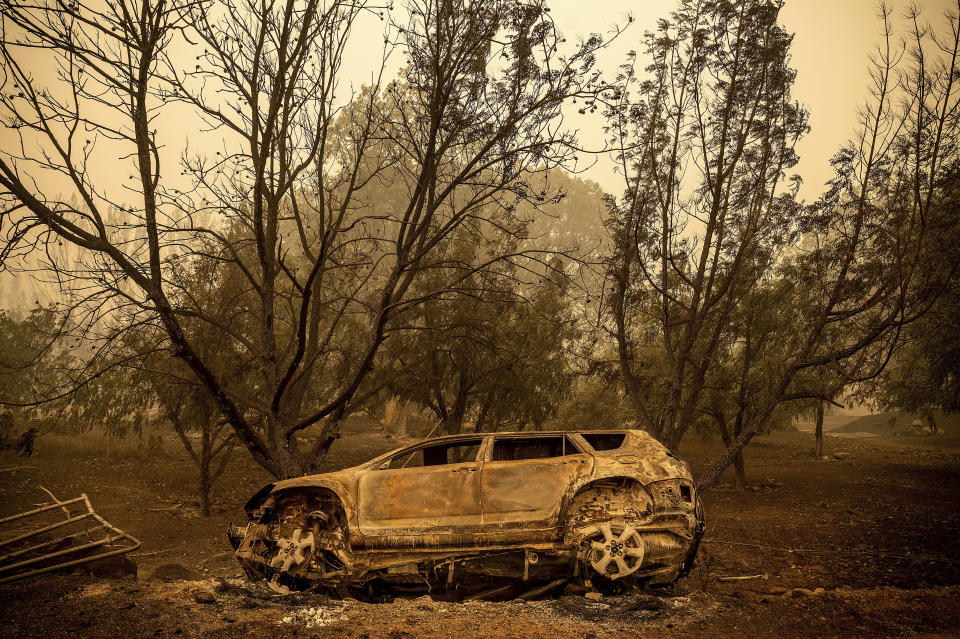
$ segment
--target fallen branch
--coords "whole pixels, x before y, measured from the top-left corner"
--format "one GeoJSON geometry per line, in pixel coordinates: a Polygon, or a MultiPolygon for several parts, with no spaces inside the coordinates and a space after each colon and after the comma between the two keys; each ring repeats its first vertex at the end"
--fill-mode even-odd
{"type": "Polygon", "coordinates": [[[170,511],[175,510],[184,506],[184,502],[179,503],[172,506],[161,507],[146,509],[146,512],[157,512],[170,511]]]}
{"type": "Polygon", "coordinates": [[[131,554],[131,557],[144,557],[153,556],[177,550],[183,547],[183,544],[177,546],[160,550],[142,553],[131,554]]]}
{"type": "Polygon", "coordinates": [[[42,485],[38,485],[39,488],[49,495],[56,505],[60,505],[61,509],[64,513],[67,519],[71,518],[70,510],[63,506],[61,501],[54,496],[52,492],[47,489],[42,485]]]}
{"type": "Polygon", "coordinates": [[[515,588],[515,584],[509,584],[497,587],[482,591],[466,598],[466,600],[471,601],[477,600],[479,601],[491,599],[508,593],[515,588]]]}
{"type": "Polygon", "coordinates": [[[213,555],[202,561],[201,564],[205,564],[214,561],[222,559],[230,559],[234,557],[234,551],[224,551],[213,555]]]}
{"type": "Polygon", "coordinates": [[[719,577],[717,581],[741,581],[758,579],[762,579],[766,580],[769,576],[766,574],[756,574],[758,575],[734,576],[727,576],[719,577]]]}

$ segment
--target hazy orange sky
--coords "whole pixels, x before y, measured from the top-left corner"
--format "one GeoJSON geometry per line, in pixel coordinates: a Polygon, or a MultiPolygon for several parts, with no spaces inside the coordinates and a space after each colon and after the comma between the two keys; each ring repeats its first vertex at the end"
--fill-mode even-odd
{"type": "MultiPolygon", "coordinates": [[[[865,101],[868,57],[878,41],[881,24],[877,17],[875,0],[788,0],[781,17],[788,30],[794,32],[792,64],[799,72],[793,95],[811,111],[811,131],[798,147],[802,163],[794,170],[804,178],[803,198],[815,198],[830,175],[829,158],[854,132],[857,105],[865,101]]],[[[634,24],[598,60],[599,66],[612,76],[628,50],[640,47],[643,32],[654,27],[657,19],[668,15],[675,6],[675,0],[547,0],[559,27],[567,36],[608,33],[614,23],[623,24],[628,11],[634,16],[634,24]]],[[[162,146],[163,173],[172,181],[179,175],[178,158],[186,143],[195,150],[222,148],[222,136],[206,137],[198,134],[198,124],[180,109],[169,109],[157,122],[162,146]]],[[[370,73],[380,61],[383,23],[369,16],[355,25],[341,81],[359,86],[370,81],[370,73]]],[[[124,159],[122,168],[113,158],[116,152],[101,145],[97,177],[99,187],[112,182],[119,186],[130,172],[131,159],[124,159]]],[[[584,175],[599,182],[606,191],[619,194],[623,181],[612,172],[610,161],[601,158],[584,175]]],[[[942,29],[944,10],[957,10],[958,0],[923,0],[919,3],[927,20],[942,29]]],[[[601,145],[603,120],[595,117],[576,120],[584,144],[592,149],[601,145]]],[[[50,79],[50,64],[38,63],[34,71],[40,78],[50,79]]],[[[8,129],[0,129],[0,145],[7,147],[14,139],[8,129]]],[[[900,17],[910,2],[906,0],[893,1],[896,15],[900,17]]],[[[402,57],[395,54],[393,69],[402,57]]],[[[181,47],[191,60],[193,54],[181,47]]]]}
{"type": "MultiPolygon", "coordinates": [[[[800,163],[795,169],[805,180],[801,195],[809,199],[817,197],[830,174],[829,159],[841,144],[851,136],[856,123],[856,107],[866,99],[868,58],[879,39],[881,24],[877,17],[876,0],[788,0],[781,14],[781,21],[788,30],[795,33],[792,49],[792,66],[799,71],[793,95],[811,111],[811,131],[799,146],[800,163]]],[[[629,48],[636,47],[643,31],[654,27],[657,19],[667,14],[676,5],[673,0],[554,0],[550,4],[556,19],[564,31],[584,33],[601,30],[630,11],[637,22],[612,51],[614,65],[629,48]]],[[[943,15],[946,10],[957,10],[958,0],[919,0],[918,4],[927,20],[939,30],[943,24],[943,15]]],[[[609,191],[620,192],[619,180],[604,162],[586,173],[609,191]]],[[[906,0],[894,0],[895,16],[900,17],[909,4],[906,0]]],[[[609,56],[601,61],[608,66],[609,56]]]]}
{"type": "MultiPolygon", "coordinates": [[[[805,179],[800,195],[809,201],[817,197],[830,174],[829,159],[851,135],[856,125],[856,107],[866,99],[868,58],[880,37],[875,0],[788,0],[781,17],[788,30],[795,33],[792,64],[799,72],[793,95],[811,110],[811,131],[798,148],[802,160],[795,170],[805,179]]],[[[657,19],[667,15],[675,5],[674,0],[549,0],[554,17],[567,36],[609,32],[611,24],[624,22],[628,11],[632,13],[635,23],[597,62],[611,75],[631,48],[639,48],[643,32],[654,27],[657,19]]],[[[180,173],[178,158],[187,143],[193,151],[212,153],[224,143],[220,134],[199,135],[197,122],[181,109],[168,109],[157,122],[162,149],[161,162],[170,187],[180,173]]],[[[344,66],[343,83],[357,86],[370,82],[370,73],[380,59],[383,23],[373,17],[356,24],[344,66]]],[[[98,188],[106,188],[122,201],[126,196],[122,187],[133,166],[130,157],[117,161],[117,151],[101,144],[94,174],[98,188]]],[[[583,174],[596,181],[608,192],[620,194],[623,180],[613,173],[609,160],[601,158],[583,174]]],[[[958,0],[922,0],[919,4],[927,20],[942,30],[944,10],[957,10],[958,0]]],[[[584,144],[596,147],[602,140],[600,118],[583,118],[577,122],[584,144]]],[[[9,273],[0,274],[0,306],[10,306],[10,300],[9,273]]],[[[0,127],[0,147],[8,148],[17,141],[11,130],[0,127]]],[[[49,64],[37,63],[33,70],[37,77],[48,81],[53,73],[49,64]]],[[[63,182],[36,175],[39,183],[55,193],[63,182]]],[[[900,0],[894,3],[897,16],[901,16],[909,2],[900,0]]],[[[901,18],[897,26],[906,27],[901,18]]]]}
{"type": "MultiPolygon", "coordinates": [[[[870,56],[880,39],[882,26],[878,17],[876,0],[787,0],[780,19],[787,29],[795,34],[792,49],[792,65],[798,72],[793,96],[810,110],[811,131],[799,144],[800,164],[793,170],[805,179],[800,195],[810,200],[817,197],[831,174],[829,159],[855,131],[857,106],[863,104],[867,96],[867,72],[870,56]]],[[[611,76],[630,49],[640,49],[643,32],[655,28],[657,19],[667,16],[676,5],[676,0],[547,0],[554,18],[565,35],[608,34],[615,23],[623,24],[629,12],[635,21],[609,50],[598,56],[598,64],[611,76]]],[[[368,80],[371,68],[379,62],[380,23],[372,20],[357,28],[345,69],[357,84],[368,80]]],[[[613,173],[611,162],[602,159],[585,172],[585,176],[597,181],[607,191],[618,194],[622,189],[622,179],[613,173]]],[[[918,0],[917,4],[928,22],[942,32],[944,11],[957,9],[959,0],[918,0]]],[[[593,148],[601,143],[602,119],[595,118],[577,121],[582,141],[593,148]]],[[[908,25],[901,17],[913,0],[891,0],[898,26],[904,33],[908,25]]]]}

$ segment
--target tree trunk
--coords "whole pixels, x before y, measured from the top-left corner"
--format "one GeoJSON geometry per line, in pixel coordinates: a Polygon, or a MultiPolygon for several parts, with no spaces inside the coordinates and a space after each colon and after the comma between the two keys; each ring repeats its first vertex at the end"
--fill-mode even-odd
{"type": "Polygon", "coordinates": [[[931,411],[925,414],[925,418],[932,434],[936,434],[938,431],[938,425],[934,415],[931,411]]]}
{"type": "Polygon", "coordinates": [[[211,487],[209,467],[210,463],[210,459],[208,457],[204,459],[200,469],[200,483],[199,487],[200,507],[201,516],[206,517],[210,517],[210,491],[211,487]]]}
{"type": "Polygon", "coordinates": [[[403,401],[399,407],[399,409],[395,424],[394,434],[398,437],[406,437],[407,431],[407,425],[410,413],[411,413],[413,404],[409,401],[403,401]]]}
{"type": "Polygon", "coordinates": [[[482,405],[479,412],[477,420],[475,424],[474,430],[477,434],[483,432],[483,429],[490,406],[490,400],[489,393],[486,400],[482,405]]]}
{"type": "Polygon", "coordinates": [[[402,437],[406,436],[407,421],[411,411],[412,403],[393,395],[387,403],[382,421],[385,432],[397,437],[402,437]]]}
{"type": "Polygon", "coordinates": [[[761,432],[779,402],[777,398],[781,396],[788,380],[781,380],[775,394],[756,411],[751,414],[750,418],[746,421],[740,434],[735,436],[732,443],[707,471],[702,475],[697,484],[697,492],[704,490],[713,484],[727,467],[732,464],[734,459],[744,446],[748,444],[754,436],[761,432]]]}
{"type": "Polygon", "coordinates": [[[745,475],[745,465],[741,448],[733,458],[733,462],[737,479],[737,483],[740,488],[744,488],[746,486],[745,475]]]}
{"type": "Polygon", "coordinates": [[[287,440],[282,440],[277,442],[275,446],[275,461],[278,471],[278,479],[287,479],[302,476],[306,474],[303,457],[299,452],[294,436],[287,440]]]}
{"type": "Polygon", "coordinates": [[[815,453],[818,458],[823,457],[823,432],[824,410],[824,400],[820,399],[817,404],[815,432],[815,453]]]}
{"type": "Polygon", "coordinates": [[[659,435],[651,434],[658,438],[661,443],[669,450],[673,453],[677,452],[682,434],[682,429],[673,428],[674,422],[665,422],[658,428],[659,435]]]}
{"type": "MultiPolygon", "coordinates": [[[[733,457],[733,463],[735,470],[737,481],[737,485],[741,488],[745,488],[746,484],[745,475],[745,467],[742,448],[740,448],[733,457]]],[[[743,415],[744,408],[741,404],[734,426],[734,430],[733,434],[734,438],[738,437],[741,433],[743,429],[744,413],[743,415]]]]}
{"type": "Polygon", "coordinates": [[[714,464],[698,481],[696,489],[698,493],[713,485],[722,473],[727,468],[732,464],[737,454],[752,438],[759,430],[751,424],[740,436],[736,437],[733,441],[714,463],[714,464]]]}
{"type": "MultiPolygon", "coordinates": [[[[741,449],[733,458],[733,463],[735,468],[737,485],[741,488],[745,487],[745,470],[741,449]]],[[[732,445],[733,439],[726,425],[726,421],[721,413],[717,413],[713,415],[718,425],[723,443],[728,448],[732,445]]],[[[736,426],[739,428],[739,424],[736,426]]]]}
{"type": "Polygon", "coordinates": [[[444,424],[447,434],[459,434],[462,430],[464,418],[466,413],[469,388],[465,374],[461,374],[456,396],[444,424]]]}

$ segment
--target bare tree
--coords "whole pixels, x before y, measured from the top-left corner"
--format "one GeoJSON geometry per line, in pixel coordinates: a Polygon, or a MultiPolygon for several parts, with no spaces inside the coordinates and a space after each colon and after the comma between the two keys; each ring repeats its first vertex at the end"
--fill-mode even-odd
{"type": "Polygon", "coordinates": [[[955,11],[947,15],[947,38],[941,38],[923,22],[915,9],[908,14],[914,28],[905,48],[898,47],[891,25],[891,8],[881,4],[885,38],[873,61],[871,99],[862,111],[859,135],[833,158],[836,176],[815,208],[804,250],[783,267],[788,278],[797,284],[790,306],[796,313],[783,340],[783,363],[772,375],[758,411],[711,469],[700,480],[700,486],[710,485],[729,464],[733,456],[759,432],[779,402],[810,399],[832,399],[817,380],[823,371],[849,385],[873,379],[885,368],[902,328],[923,315],[942,292],[942,285],[958,267],[956,255],[930,255],[938,247],[927,235],[936,211],[957,191],[958,161],[957,131],[960,114],[957,86],[957,64],[960,51],[960,15],[955,11]],[[921,268],[933,261],[940,265],[937,269],[921,268]]]}
{"type": "MultiPolygon", "coordinates": [[[[464,0],[417,0],[407,3],[408,22],[390,22],[385,43],[408,57],[402,80],[384,85],[375,74],[372,85],[356,95],[341,85],[340,69],[354,23],[381,8],[374,2],[302,0],[268,3],[234,0],[114,1],[105,8],[50,0],[38,6],[16,6],[4,12],[4,113],[21,129],[24,145],[5,149],[0,165],[7,239],[22,249],[66,241],[87,250],[88,302],[98,295],[128,312],[125,323],[154,320],[162,326],[170,352],[184,362],[256,461],[278,477],[309,472],[337,437],[343,416],[375,388],[364,388],[392,319],[438,293],[410,293],[423,273],[447,267],[437,252],[461,226],[499,223],[484,217],[488,211],[508,212],[517,198],[541,202],[547,195],[527,188],[526,176],[572,158],[573,138],[563,127],[560,107],[571,98],[591,99],[599,89],[592,66],[601,38],[595,35],[566,51],[542,0],[496,0],[479,8],[464,0]],[[180,180],[161,168],[156,115],[168,105],[186,108],[224,142],[215,155],[184,153],[180,180]],[[230,323],[208,316],[176,275],[198,258],[221,261],[247,282],[230,323]],[[204,356],[184,322],[188,317],[228,336],[242,356],[256,362],[257,382],[234,387],[220,375],[217,359],[204,356]],[[135,171],[123,203],[111,201],[89,169],[98,141],[106,137],[131,156],[135,171]],[[57,86],[69,99],[38,85],[21,60],[24,48],[44,50],[63,69],[57,86]],[[376,180],[389,180],[400,197],[397,207],[383,212],[364,208],[365,188],[376,180]],[[323,426],[311,451],[301,451],[295,435],[317,423],[323,426]],[[65,175],[71,194],[56,197],[43,172],[65,175]],[[116,220],[105,214],[111,204],[121,213],[116,220]],[[184,66],[182,48],[197,54],[184,66]]],[[[440,279],[442,288],[455,287],[461,275],[440,279]]],[[[492,253],[477,269],[506,258],[492,253]]]]}
{"type": "MultiPolygon", "coordinates": [[[[621,90],[607,114],[628,186],[623,200],[613,206],[610,227],[615,249],[610,261],[609,307],[612,333],[618,346],[621,377],[640,423],[672,449],[714,400],[711,384],[732,356],[765,383],[750,390],[750,411],[744,411],[725,452],[699,482],[705,488],[739,456],[744,445],[766,428],[780,407],[788,402],[831,400],[843,388],[875,377],[885,364],[902,327],[923,313],[936,296],[938,277],[917,266],[930,263],[929,222],[957,178],[956,13],[948,16],[950,38],[939,39],[914,10],[912,45],[899,50],[890,25],[890,9],[881,6],[886,39],[874,62],[874,93],[862,114],[859,135],[833,159],[836,175],[827,193],[811,208],[799,205],[784,172],[795,163],[794,145],[806,129],[806,113],[789,98],[794,73],[787,65],[790,37],[777,22],[780,2],[703,3],[688,0],[647,39],[652,62],[643,78],[628,63],[620,76],[621,90]],[[755,296],[770,298],[775,332],[756,345],[739,330],[755,296]]],[[[942,268],[956,269],[955,260],[945,260],[942,268]]],[[[744,385],[728,384],[731,394],[744,385]]]]}
{"type": "Polygon", "coordinates": [[[611,202],[610,230],[614,249],[609,261],[611,288],[607,295],[621,377],[640,424],[673,450],[698,415],[705,382],[740,303],[769,273],[780,251],[791,242],[795,231],[790,222],[798,210],[784,172],[796,163],[794,146],[807,128],[807,114],[790,98],[795,72],[787,65],[791,37],[777,21],[781,3],[761,1],[708,3],[684,0],[668,20],[661,21],[657,32],[646,34],[646,52],[652,60],[644,72],[637,71],[633,58],[621,69],[616,94],[606,113],[627,191],[620,202],[611,202]]]}

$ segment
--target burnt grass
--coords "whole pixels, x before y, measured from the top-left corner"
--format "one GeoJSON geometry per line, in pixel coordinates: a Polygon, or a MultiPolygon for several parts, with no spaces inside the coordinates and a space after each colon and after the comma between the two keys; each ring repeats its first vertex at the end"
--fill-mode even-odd
{"type": "MultiPolygon", "coordinates": [[[[249,594],[224,536],[227,523],[243,521],[242,503],[270,478],[243,453],[237,453],[215,488],[212,516],[200,517],[194,489],[195,468],[171,440],[163,451],[126,441],[107,446],[97,437],[44,436],[38,440],[35,457],[24,460],[5,453],[0,459],[0,517],[50,503],[40,484],[64,499],[86,493],[100,514],[144,543],[131,557],[137,567],[137,576],[111,577],[79,570],[0,585],[0,637],[390,637],[478,637],[765,636],[792,637],[829,636],[959,636],[960,628],[960,436],[826,438],[827,460],[811,457],[811,434],[782,431],[756,440],[746,451],[748,488],[734,487],[732,473],[703,495],[708,528],[697,566],[689,577],[654,596],[589,599],[575,594],[529,602],[455,602],[408,595],[381,604],[311,595],[284,600],[249,594]],[[176,564],[193,572],[186,581],[163,582],[151,578],[158,567],[176,564]]],[[[385,438],[370,420],[353,420],[324,463],[327,469],[350,466],[407,442],[385,438]]],[[[720,444],[691,438],[681,451],[697,472],[705,469],[720,444]]]]}

